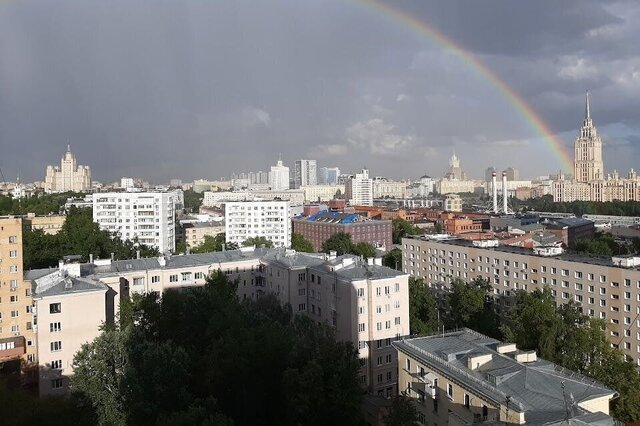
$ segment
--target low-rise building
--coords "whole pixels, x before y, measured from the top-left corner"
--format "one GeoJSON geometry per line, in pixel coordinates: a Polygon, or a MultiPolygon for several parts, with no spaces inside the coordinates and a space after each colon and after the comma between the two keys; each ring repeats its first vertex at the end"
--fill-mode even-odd
{"type": "Polygon", "coordinates": [[[62,228],[66,219],[66,215],[58,215],[52,214],[48,215],[38,216],[33,213],[28,213],[27,216],[23,217],[23,225],[25,229],[29,231],[38,230],[42,230],[46,234],[52,235],[58,233],[62,228]]]}
{"type": "Polygon", "coordinates": [[[289,201],[291,205],[304,205],[305,195],[303,189],[288,189],[286,190],[252,190],[221,192],[204,192],[204,196],[202,205],[205,207],[213,207],[220,206],[226,202],[239,201],[270,201],[274,200],[289,201]]]}
{"type": "Polygon", "coordinates": [[[392,220],[369,220],[365,217],[361,215],[353,213],[323,212],[324,211],[309,217],[293,219],[293,232],[300,234],[312,243],[315,251],[321,251],[323,243],[333,235],[339,233],[343,233],[350,234],[353,243],[365,242],[371,244],[375,247],[385,250],[390,250],[392,246],[392,220]]]}
{"type": "Polygon", "coordinates": [[[399,340],[392,344],[398,351],[398,363],[399,391],[415,400],[420,424],[470,425],[479,423],[490,424],[525,424],[540,425],[557,424],[614,425],[614,419],[609,416],[609,402],[617,395],[615,391],[589,378],[537,357],[535,351],[519,351],[515,344],[503,343],[468,329],[459,331],[399,340]]]}
{"type": "Polygon", "coordinates": [[[196,247],[202,244],[205,240],[206,236],[214,237],[225,232],[225,226],[224,222],[196,222],[194,223],[186,223],[182,225],[183,231],[182,233],[186,244],[188,248],[196,247]]]}
{"type": "Polygon", "coordinates": [[[310,202],[328,201],[334,199],[338,195],[345,195],[345,185],[331,184],[333,185],[326,184],[321,185],[309,185],[301,186],[300,188],[304,193],[304,200],[310,202]]]}

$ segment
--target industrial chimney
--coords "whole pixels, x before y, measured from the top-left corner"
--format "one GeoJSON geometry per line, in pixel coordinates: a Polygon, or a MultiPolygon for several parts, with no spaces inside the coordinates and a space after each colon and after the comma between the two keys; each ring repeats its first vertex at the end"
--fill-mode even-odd
{"type": "Polygon", "coordinates": [[[497,184],[496,173],[494,170],[492,173],[492,183],[493,203],[493,211],[496,215],[498,213],[498,209],[497,190],[497,184]]]}
{"type": "Polygon", "coordinates": [[[508,213],[507,203],[508,199],[507,186],[507,176],[506,171],[502,171],[502,185],[503,205],[503,213],[506,214],[508,213]]]}

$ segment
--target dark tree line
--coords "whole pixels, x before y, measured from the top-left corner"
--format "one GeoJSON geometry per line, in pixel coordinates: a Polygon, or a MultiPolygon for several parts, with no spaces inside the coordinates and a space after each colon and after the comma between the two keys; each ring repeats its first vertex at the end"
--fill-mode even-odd
{"type": "Polygon", "coordinates": [[[545,195],[545,196],[526,200],[510,199],[514,210],[521,211],[526,211],[530,210],[550,212],[571,213],[579,217],[585,214],[594,214],[624,216],[640,216],[640,202],[636,201],[622,201],[600,202],[584,201],[562,202],[553,202],[553,195],[545,195]]]}
{"type": "Polygon", "coordinates": [[[335,251],[338,256],[346,254],[352,254],[365,257],[363,258],[373,258],[376,254],[376,250],[373,245],[365,242],[353,243],[350,234],[340,232],[333,235],[322,244],[322,251],[328,253],[331,251],[335,251]]]}
{"type": "Polygon", "coordinates": [[[250,424],[314,425],[315,424],[359,424],[362,393],[358,380],[359,364],[357,352],[351,343],[336,342],[333,329],[302,316],[293,316],[290,307],[281,305],[274,296],[264,296],[256,301],[239,302],[236,295],[236,286],[223,273],[211,275],[205,287],[165,292],[160,301],[154,294],[135,297],[121,306],[119,327],[106,327],[101,335],[77,352],[72,387],[74,394],[94,408],[101,423],[120,424],[209,424],[213,425],[250,424]]]}
{"type": "Polygon", "coordinates": [[[17,215],[25,215],[28,213],[34,213],[38,215],[57,214],[61,212],[68,198],[83,198],[85,194],[81,193],[65,192],[66,193],[46,194],[42,194],[18,199],[7,196],[0,195],[0,215],[6,215],[10,214],[17,215]]]}
{"type": "Polygon", "coordinates": [[[91,253],[97,258],[109,258],[113,252],[115,259],[126,259],[135,258],[139,249],[142,257],[148,257],[158,255],[157,249],[128,240],[123,240],[99,228],[99,225],[93,222],[92,209],[77,209],[73,207],[69,210],[62,229],[56,234],[52,235],[46,234],[41,230],[23,231],[23,242],[24,264],[25,269],[44,268],[57,265],[59,260],[66,255],[81,255],[83,261],[88,261],[91,253]]]}

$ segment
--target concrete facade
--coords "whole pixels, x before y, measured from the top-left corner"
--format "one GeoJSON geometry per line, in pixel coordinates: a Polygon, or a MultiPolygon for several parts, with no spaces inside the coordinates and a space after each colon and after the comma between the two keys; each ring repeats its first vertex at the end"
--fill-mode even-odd
{"type": "Polygon", "coordinates": [[[272,241],[275,247],[291,247],[291,235],[290,204],[286,201],[247,201],[245,202],[228,202],[224,204],[225,212],[225,237],[227,243],[231,242],[240,245],[249,238],[264,237],[272,241]]]}

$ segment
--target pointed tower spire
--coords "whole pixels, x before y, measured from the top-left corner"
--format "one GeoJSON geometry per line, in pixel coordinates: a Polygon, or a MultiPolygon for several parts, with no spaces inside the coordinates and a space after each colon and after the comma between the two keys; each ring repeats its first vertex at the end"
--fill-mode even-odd
{"type": "Polygon", "coordinates": [[[586,93],[585,106],[585,120],[589,120],[591,118],[590,115],[590,107],[589,92],[587,89],[586,93]]]}
{"type": "Polygon", "coordinates": [[[71,151],[70,146],[70,144],[68,144],[67,147],[67,152],[70,152],[71,151]]]}

